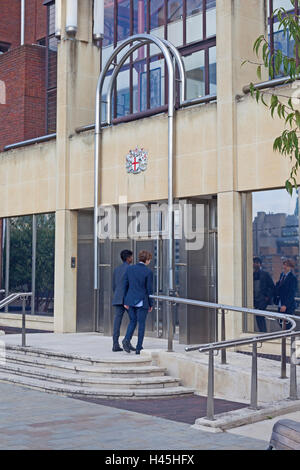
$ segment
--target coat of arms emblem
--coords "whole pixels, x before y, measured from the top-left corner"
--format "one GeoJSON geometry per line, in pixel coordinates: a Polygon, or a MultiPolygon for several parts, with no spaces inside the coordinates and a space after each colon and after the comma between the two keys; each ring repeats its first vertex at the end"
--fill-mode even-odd
{"type": "Polygon", "coordinates": [[[137,146],[134,150],[130,150],[128,155],[126,157],[126,169],[128,173],[137,174],[138,174],[147,169],[148,157],[148,153],[142,148],[138,148],[137,146]]]}

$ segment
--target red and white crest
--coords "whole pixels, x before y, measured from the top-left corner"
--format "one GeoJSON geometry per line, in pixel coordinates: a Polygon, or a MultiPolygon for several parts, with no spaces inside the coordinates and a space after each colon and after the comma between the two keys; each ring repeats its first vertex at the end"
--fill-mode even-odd
{"type": "Polygon", "coordinates": [[[140,148],[136,147],[135,150],[130,150],[129,153],[126,157],[126,169],[128,173],[138,174],[147,169],[148,157],[148,155],[146,151],[142,148],[140,148]]]}

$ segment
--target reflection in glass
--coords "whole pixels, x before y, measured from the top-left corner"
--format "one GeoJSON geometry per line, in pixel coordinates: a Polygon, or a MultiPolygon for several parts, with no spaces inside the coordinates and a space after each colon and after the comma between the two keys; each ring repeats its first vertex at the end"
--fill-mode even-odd
{"type": "Polygon", "coordinates": [[[203,39],[203,7],[202,0],[187,0],[187,8],[186,39],[188,43],[203,39]]]}
{"type": "Polygon", "coordinates": [[[216,47],[213,47],[209,49],[209,93],[212,95],[217,93],[217,77],[216,56],[216,47]]]}
{"type": "Polygon", "coordinates": [[[184,61],[186,70],[187,84],[187,99],[192,99],[200,97],[205,95],[205,66],[204,51],[199,51],[195,53],[188,56],[184,57],[184,61]]]}
{"type": "Polygon", "coordinates": [[[275,284],[279,279],[282,269],[282,261],[285,259],[291,259],[295,264],[294,274],[299,277],[299,206],[298,195],[295,191],[292,199],[285,190],[275,190],[273,191],[266,191],[257,193],[253,193],[253,255],[261,258],[263,265],[263,269],[269,273],[275,284]]]}
{"type": "Polygon", "coordinates": [[[206,37],[210,37],[216,35],[216,0],[207,0],[206,21],[206,37]]]}
{"type": "Polygon", "coordinates": [[[130,36],[130,0],[119,0],[118,5],[118,41],[121,41],[125,39],[130,36]]]}

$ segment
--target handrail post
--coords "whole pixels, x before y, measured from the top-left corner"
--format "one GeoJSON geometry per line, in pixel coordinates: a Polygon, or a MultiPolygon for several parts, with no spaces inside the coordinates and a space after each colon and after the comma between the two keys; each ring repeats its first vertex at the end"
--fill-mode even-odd
{"type": "Polygon", "coordinates": [[[253,343],[252,354],[252,363],[251,384],[251,396],[250,409],[255,410],[259,409],[258,408],[258,404],[257,383],[257,343],[255,342],[253,343]]]}
{"type": "MultiPolygon", "coordinates": [[[[222,309],[221,322],[221,341],[225,341],[226,340],[226,336],[225,317],[225,311],[226,310],[222,309]]],[[[226,364],[226,350],[224,347],[221,351],[221,364],[224,365],[226,364]]]]}
{"type": "Polygon", "coordinates": [[[209,356],[208,375],[208,385],[207,406],[207,414],[206,419],[209,420],[213,421],[214,419],[214,351],[212,348],[209,352],[209,356]]]}
{"type": "MultiPolygon", "coordinates": [[[[279,378],[285,379],[287,378],[286,369],[287,358],[286,351],[286,339],[287,338],[283,337],[281,343],[281,377],[279,378]]],[[[284,319],[282,325],[282,330],[285,330],[286,328],[286,322],[284,319]]]]}
{"type": "Polygon", "coordinates": [[[290,394],[289,398],[292,400],[296,400],[298,399],[297,392],[297,373],[296,366],[297,368],[296,348],[296,344],[295,346],[296,341],[296,337],[292,335],[291,340],[290,363],[290,394]]]}
{"type": "Polygon", "coordinates": [[[22,347],[26,347],[26,332],[25,317],[26,299],[25,295],[22,299],[22,347]]]}
{"type": "Polygon", "coordinates": [[[168,339],[168,347],[167,352],[173,352],[173,330],[174,326],[173,325],[173,314],[171,301],[167,301],[167,319],[168,339]]]}

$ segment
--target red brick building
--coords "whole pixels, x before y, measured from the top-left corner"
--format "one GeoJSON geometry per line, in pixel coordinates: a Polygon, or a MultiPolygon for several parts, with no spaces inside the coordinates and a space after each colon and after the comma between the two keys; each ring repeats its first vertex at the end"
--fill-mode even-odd
{"type": "MultiPolygon", "coordinates": [[[[54,1],[34,0],[25,0],[24,37],[24,44],[21,46],[21,0],[1,0],[0,31],[0,152],[6,145],[41,136],[49,133],[48,111],[49,93],[49,88],[55,90],[54,99],[50,92],[50,98],[55,109],[56,99],[56,47],[49,48],[49,38],[54,27],[54,1]],[[52,67],[52,73],[49,75],[49,62],[52,67]]],[[[50,131],[55,131],[55,122],[51,122],[50,131]]]]}

